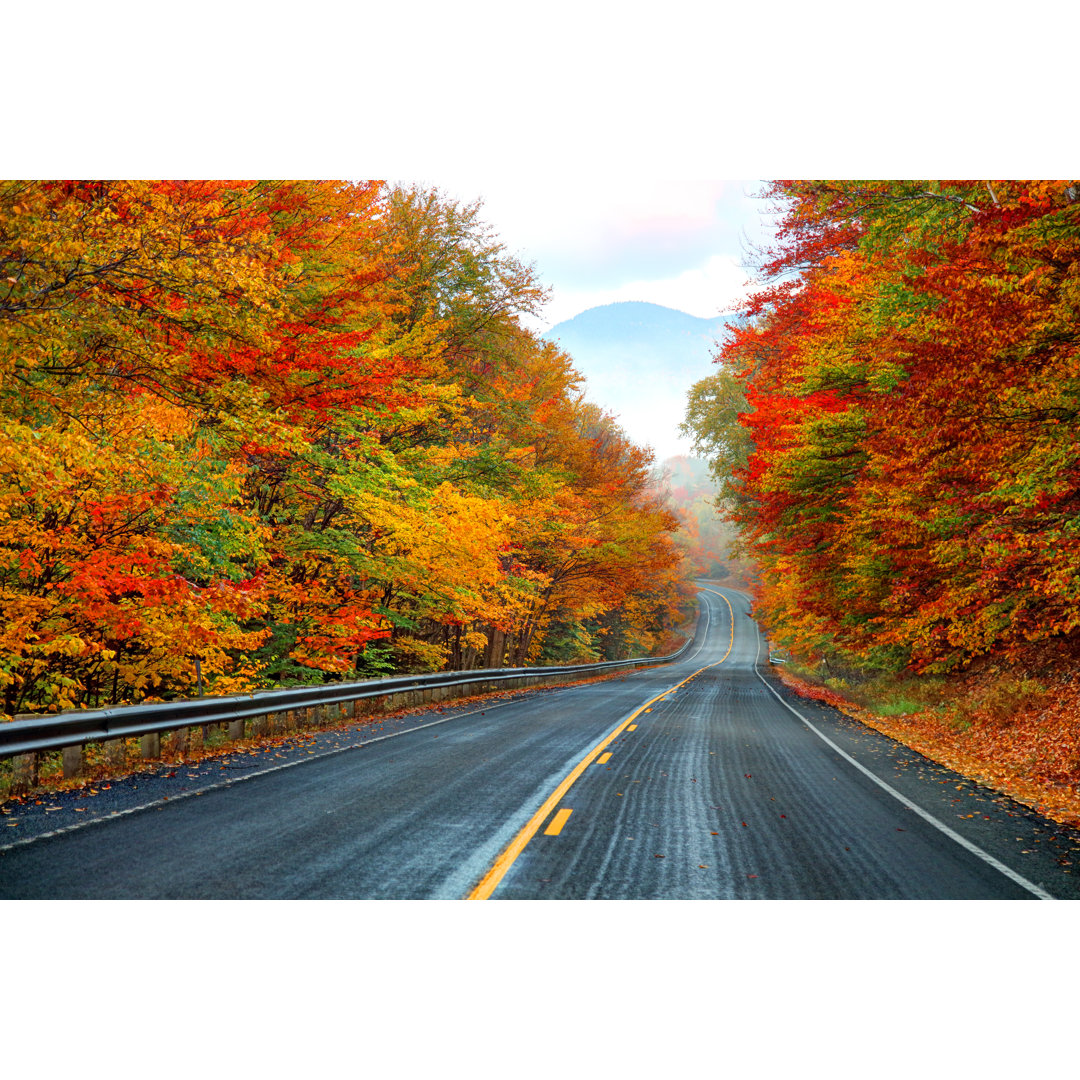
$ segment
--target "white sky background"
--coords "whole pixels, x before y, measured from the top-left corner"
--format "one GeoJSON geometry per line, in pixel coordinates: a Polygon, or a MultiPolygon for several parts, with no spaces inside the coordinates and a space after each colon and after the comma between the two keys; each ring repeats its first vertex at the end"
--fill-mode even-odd
{"type": "Polygon", "coordinates": [[[697,179],[682,177],[585,177],[570,186],[553,187],[527,177],[508,182],[430,177],[419,178],[425,185],[437,187],[464,203],[482,199],[481,216],[494,227],[507,249],[527,263],[535,263],[538,280],[551,289],[551,297],[537,326],[540,331],[592,307],[625,300],[649,301],[707,319],[732,310],[744,300],[753,262],[753,248],[768,235],[765,201],[753,195],[762,187],[758,180],[697,179]]]}
{"type": "MultiPolygon", "coordinates": [[[[737,176],[1061,176],[1075,172],[1075,7],[1036,0],[1020,8],[944,0],[914,0],[900,7],[847,2],[745,4],[568,0],[516,6],[501,0],[344,5],[318,0],[287,8],[224,0],[168,5],[60,0],[48,5],[8,5],[4,18],[5,107],[0,174],[6,177],[339,177],[434,180],[464,199],[484,198],[486,219],[553,289],[552,322],[610,300],[644,299],[708,317],[740,296],[740,233],[749,219],[737,176]]],[[[152,1062],[158,1076],[180,1076],[202,1059],[267,1073],[338,1075],[333,1038],[349,1033],[340,1053],[372,1075],[419,1076],[470,1063],[483,1075],[578,1075],[677,1076],[701,1069],[781,1077],[822,1070],[833,1078],[901,1075],[875,1053],[915,1033],[935,1076],[952,1075],[982,1059],[1013,1075],[1056,1075],[1043,1033],[1069,1029],[1073,999],[1055,986],[1056,972],[1076,970],[1077,937],[1053,908],[997,904],[742,904],[655,902],[612,905],[292,904],[8,904],[19,930],[6,954],[13,987],[5,1012],[11,1075],[30,1074],[59,1017],[83,1075],[101,1077],[121,1060],[152,1062]],[[976,989],[988,974],[999,987],[1036,988],[1009,1003],[1011,1026],[1002,1029],[976,989]],[[426,1070],[412,1067],[424,1044],[438,1050],[426,1070]],[[542,1052],[523,1032],[540,1021],[542,1052]],[[94,927],[60,932],[67,917],[94,927]],[[108,1006],[126,1019],[120,1039],[108,1006]]]]}

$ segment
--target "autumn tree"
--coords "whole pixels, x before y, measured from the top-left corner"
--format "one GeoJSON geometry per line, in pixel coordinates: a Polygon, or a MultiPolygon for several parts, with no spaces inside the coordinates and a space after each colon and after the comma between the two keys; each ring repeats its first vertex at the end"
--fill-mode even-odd
{"type": "Polygon", "coordinates": [[[1070,426],[1077,413],[1077,262],[1080,216],[1076,184],[1061,182],[904,182],[796,182],[773,186],[786,209],[778,250],[763,266],[767,282],[746,310],[753,324],[734,334],[721,353],[722,379],[740,384],[748,405],[738,419],[752,446],[744,464],[722,451],[738,443],[727,414],[706,405],[707,386],[697,388],[704,409],[690,419],[701,441],[722,445],[716,461],[731,476],[732,515],[762,567],[761,611],[777,633],[806,654],[832,654],[849,663],[948,671],[984,654],[1014,652],[1043,641],[1073,650],[1080,618],[1075,536],[1077,453],[1070,426]]]}
{"type": "Polygon", "coordinates": [[[0,189],[0,607],[0,680],[6,713],[191,694],[199,664],[210,692],[386,671],[516,663],[539,656],[550,618],[622,617],[632,629],[666,617],[637,561],[665,566],[667,519],[642,497],[640,452],[582,399],[570,359],[523,328],[518,319],[544,299],[530,269],[507,254],[477,212],[431,191],[339,182],[6,182],[0,189]]]}

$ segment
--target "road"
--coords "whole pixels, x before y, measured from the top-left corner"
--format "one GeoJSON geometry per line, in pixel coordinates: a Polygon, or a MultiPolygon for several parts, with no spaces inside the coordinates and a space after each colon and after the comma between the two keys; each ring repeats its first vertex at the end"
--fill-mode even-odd
{"type": "Polygon", "coordinates": [[[6,809],[0,844],[0,898],[743,899],[1040,899],[1080,897],[1074,871],[1080,836],[935,764],[830,708],[790,696],[775,677],[744,595],[732,590],[709,588],[700,593],[702,615],[694,642],[680,662],[579,686],[532,691],[413,714],[196,766],[169,770],[6,809]]]}

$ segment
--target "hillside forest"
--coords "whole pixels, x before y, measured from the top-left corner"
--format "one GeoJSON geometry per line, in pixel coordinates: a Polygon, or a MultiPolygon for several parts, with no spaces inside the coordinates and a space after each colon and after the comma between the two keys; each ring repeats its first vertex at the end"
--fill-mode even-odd
{"type": "Polygon", "coordinates": [[[676,538],[680,516],[647,451],[630,442],[609,414],[585,399],[571,357],[522,326],[546,298],[531,268],[509,254],[472,205],[462,205],[434,190],[333,182],[8,182],[0,186],[0,679],[4,714],[75,708],[404,672],[553,663],[655,653],[680,640],[673,632],[692,610],[691,574],[705,570],[695,537],[676,538]]]}
{"type": "Polygon", "coordinates": [[[718,349],[716,372],[693,386],[686,422],[721,487],[720,504],[760,574],[754,609],[777,649],[786,649],[801,672],[848,696],[888,686],[890,711],[923,724],[922,733],[1041,782],[1069,786],[1080,782],[1080,733],[1076,695],[1080,661],[1080,187],[1075,181],[774,182],[767,195],[780,223],[775,248],[761,255],[759,288],[718,349]]]}

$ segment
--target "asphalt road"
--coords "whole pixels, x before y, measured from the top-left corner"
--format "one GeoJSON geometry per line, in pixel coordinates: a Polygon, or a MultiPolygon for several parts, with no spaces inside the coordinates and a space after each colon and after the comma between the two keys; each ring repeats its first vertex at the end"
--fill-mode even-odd
{"type": "Polygon", "coordinates": [[[694,644],[681,662],[587,685],[525,692],[350,728],[186,768],[162,769],[114,784],[5,807],[0,836],[0,898],[60,898],[685,899],[1080,899],[1080,836],[939,766],[831,709],[790,696],[778,683],[742,593],[717,589],[701,592],[703,615],[694,644]]]}

